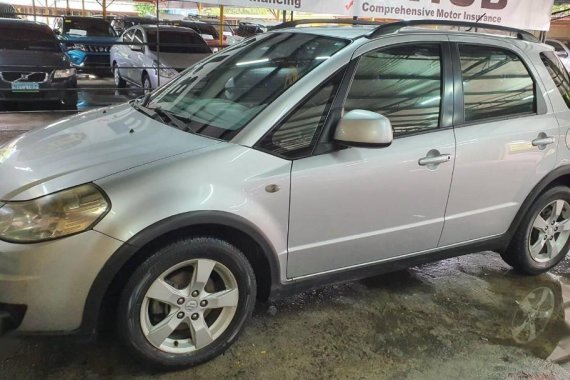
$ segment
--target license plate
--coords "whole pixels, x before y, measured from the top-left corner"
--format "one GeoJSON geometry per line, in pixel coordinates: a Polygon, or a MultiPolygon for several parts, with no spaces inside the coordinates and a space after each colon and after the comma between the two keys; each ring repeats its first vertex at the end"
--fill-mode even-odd
{"type": "Polygon", "coordinates": [[[39,92],[39,83],[33,82],[12,82],[11,85],[12,92],[39,92]]]}

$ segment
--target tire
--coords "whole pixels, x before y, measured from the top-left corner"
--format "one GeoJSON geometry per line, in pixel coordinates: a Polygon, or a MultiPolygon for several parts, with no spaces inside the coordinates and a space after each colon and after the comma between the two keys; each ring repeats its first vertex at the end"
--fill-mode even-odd
{"type": "Polygon", "coordinates": [[[113,65],[113,75],[115,86],[120,89],[122,89],[126,87],[126,82],[120,75],[120,73],[116,64],[115,62],[113,65]]]}
{"type": "Polygon", "coordinates": [[[142,74],[142,80],[141,80],[143,91],[144,89],[144,94],[150,93],[152,90],[152,85],[149,77],[147,73],[146,72],[142,74]]]}
{"type": "Polygon", "coordinates": [[[253,269],[243,253],[233,246],[221,240],[213,238],[190,238],[173,243],[159,250],[135,270],[123,291],[119,303],[117,323],[119,335],[131,354],[142,363],[158,370],[174,370],[195,366],[222,354],[237,338],[254,309],[256,297],[256,283],[253,269]],[[219,308],[212,307],[216,292],[226,305],[219,308]],[[201,286],[202,281],[194,281],[194,273],[200,273],[200,278],[207,278],[206,286],[201,286]]]}
{"type": "Polygon", "coordinates": [[[524,274],[535,275],[546,272],[558,264],[566,255],[570,247],[570,188],[559,186],[550,189],[538,197],[523,219],[508,249],[501,255],[506,262],[516,270],[524,274]]]}
{"type": "Polygon", "coordinates": [[[61,110],[77,111],[77,108],[78,98],[76,93],[63,99],[60,106],[61,110]]]}

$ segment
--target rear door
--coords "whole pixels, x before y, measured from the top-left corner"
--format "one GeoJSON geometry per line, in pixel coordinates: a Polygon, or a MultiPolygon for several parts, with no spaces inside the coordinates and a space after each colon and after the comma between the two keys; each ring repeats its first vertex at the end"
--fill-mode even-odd
{"type": "MultiPolygon", "coordinates": [[[[556,162],[559,127],[546,94],[544,86],[531,59],[513,44],[493,38],[486,45],[483,38],[451,36],[451,40],[456,42],[453,47],[456,103],[454,126],[457,143],[457,153],[451,189],[446,213],[444,230],[439,245],[446,246],[500,235],[506,232],[526,197],[537,183],[554,168],[556,162]]],[[[532,59],[539,60],[538,54],[527,48],[528,53],[537,55],[532,59]]]]}

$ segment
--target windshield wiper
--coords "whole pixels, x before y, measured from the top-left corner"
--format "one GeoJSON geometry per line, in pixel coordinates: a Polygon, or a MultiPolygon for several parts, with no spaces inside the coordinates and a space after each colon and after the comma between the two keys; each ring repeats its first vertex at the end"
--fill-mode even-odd
{"type": "Polygon", "coordinates": [[[171,112],[172,111],[165,110],[160,107],[155,108],[151,109],[157,115],[165,122],[168,124],[170,124],[183,131],[186,132],[194,133],[189,126],[190,121],[179,116],[171,112]]]}
{"type": "Polygon", "coordinates": [[[149,117],[156,120],[157,116],[163,123],[171,125],[185,132],[189,132],[194,134],[194,131],[190,129],[189,125],[190,121],[176,115],[170,111],[162,109],[161,107],[149,108],[144,105],[146,100],[147,101],[146,97],[139,101],[135,100],[132,105],[135,109],[143,113],[149,117]]]}
{"type": "Polygon", "coordinates": [[[137,100],[134,100],[131,104],[133,108],[134,108],[138,111],[142,112],[143,113],[147,116],[151,118],[155,118],[156,117],[156,113],[153,110],[146,107],[137,100]]]}

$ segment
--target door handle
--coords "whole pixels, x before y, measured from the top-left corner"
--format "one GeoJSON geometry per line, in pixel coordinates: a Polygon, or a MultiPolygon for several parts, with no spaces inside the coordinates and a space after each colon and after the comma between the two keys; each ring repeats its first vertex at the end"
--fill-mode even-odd
{"type": "Polygon", "coordinates": [[[431,169],[436,167],[441,164],[451,161],[451,154],[442,154],[436,150],[431,150],[426,157],[420,159],[417,163],[421,166],[426,166],[431,169]]]}
{"type": "Polygon", "coordinates": [[[545,133],[541,133],[536,139],[532,141],[532,145],[539,148],[540,149],[544,149],[548,145],[555,143],[555,139],[556,138],[547,136],[545,133]]]}

